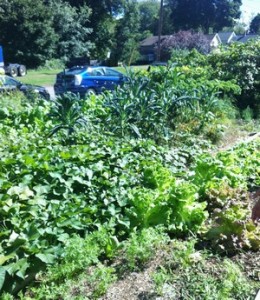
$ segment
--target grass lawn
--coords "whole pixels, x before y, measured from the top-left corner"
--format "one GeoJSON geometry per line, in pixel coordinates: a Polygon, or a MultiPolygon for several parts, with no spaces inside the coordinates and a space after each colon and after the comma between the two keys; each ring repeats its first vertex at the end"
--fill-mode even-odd
{"type": "Polygon", "coordinates": [[[27,75],[23,77],[19,77],[18,79],[22,82],[27,84],[31,84],[45,86],[50,86],[54,85],[56,77],[56,74],[62,71],[63,70],[57,69],[40,69],[38,70],[28,70],[27,75]]]}
{"type": "MultiPolygon", "coordinates": [[[[27,84],[31,84],[43,86],[53,86],[55,82],[56,76],[56,74],[62,71],[61,69],[41,69],[37,70],[28,70],[27,75],[23,77],[19,77],[18,80],[22,82],[27,84]]],[[[142,70],[147,69],[147,66],[133,66],[134,71],[135,70],[142,70]]],[[[114,68],[121,72],[125,74],[125,68],[123,67],[116,67],[114,68]]]]}

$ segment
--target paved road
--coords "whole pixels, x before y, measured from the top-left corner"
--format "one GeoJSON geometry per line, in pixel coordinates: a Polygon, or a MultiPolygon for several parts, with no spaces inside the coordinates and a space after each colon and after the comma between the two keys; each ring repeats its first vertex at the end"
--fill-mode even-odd
{"type": "Polygon", "coordinates": [[[50,95],[51,99],[55,99],[55,94],[53,86],[47,86],[44,88],[46,88],[50,95]]]}

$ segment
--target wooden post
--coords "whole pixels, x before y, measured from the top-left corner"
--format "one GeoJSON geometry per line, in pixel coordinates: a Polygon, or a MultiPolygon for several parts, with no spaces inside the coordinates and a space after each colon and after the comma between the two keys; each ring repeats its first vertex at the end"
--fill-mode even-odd
{"type": "Polygon", "coordinates": [[[161,0],[160,5],[159,21],[158,32],[158,42],[157,57],[157,61],[160,61],[161,51],[161,37],[162,29],[163,13],[163,0],[161,0]]]}

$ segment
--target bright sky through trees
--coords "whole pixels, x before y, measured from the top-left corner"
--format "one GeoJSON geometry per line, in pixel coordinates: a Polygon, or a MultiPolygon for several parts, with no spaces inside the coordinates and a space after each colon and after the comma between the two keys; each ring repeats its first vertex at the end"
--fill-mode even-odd
{"type": "Polygon", "coordinates": [[[260,13],[260,0],[243,0],[243,3],[241,8],[242,12],[242,20],[247,23],[250,22],[253,17],[254,16],[258,13],[260,13]]]}
{"type": "Polygon", "coordinates": [[[243,9],[253,12],[251,13],[260,13],[260,1],[258,0],[243,0],[242,10],[243,9]]]}

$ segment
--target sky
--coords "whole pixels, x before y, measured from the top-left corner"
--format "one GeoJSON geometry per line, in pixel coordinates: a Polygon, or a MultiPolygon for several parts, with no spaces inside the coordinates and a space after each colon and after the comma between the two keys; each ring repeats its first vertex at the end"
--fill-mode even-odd
{"type": "Polygon", "coordinates": [[[242,14],[241,19],[246,23],[250,22],[250,21],[256,14],[260,13],[260,0],[242,0],[243,3],[241,7],[242,14]]]}

